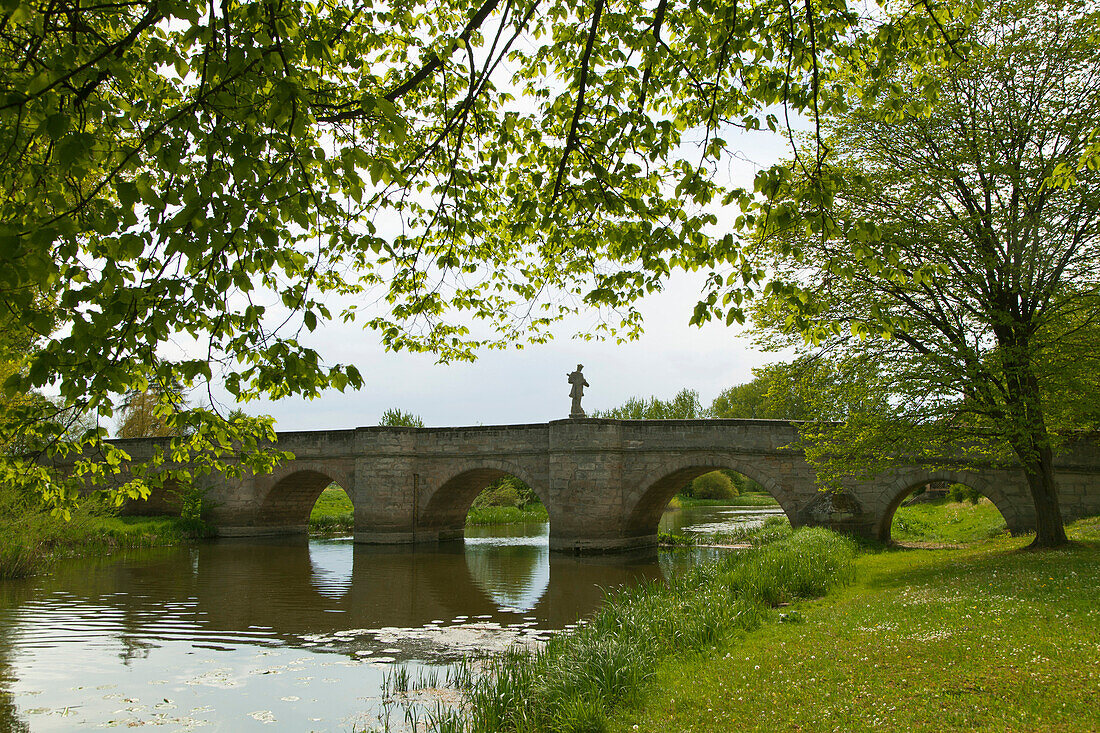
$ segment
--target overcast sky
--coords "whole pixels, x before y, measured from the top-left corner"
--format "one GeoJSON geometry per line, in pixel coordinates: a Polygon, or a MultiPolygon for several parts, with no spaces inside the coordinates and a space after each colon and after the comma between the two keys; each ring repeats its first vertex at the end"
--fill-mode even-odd
{"type": "Polygon", "coordinates": [[[751,369],[778,357],[755,351],[741,329],[711,322],[702,328],[687,325],[699,292],[699,277],[677,276],[666,290],[643,303],[646,333],[639,341],[623,344],[569,339],[567,328],[555,341],[518,350],[484,352],[476,363],[437,365],[431,355],[384,352],[373,333],[337,323],[328,323],[310,341],[330,362],[355,363],[367,382],[360,392],[330,392],[316,400],[289,399],[276,402],[254,402],[243,406],[249,414],[273,414],[279,431],[348,428],[377,424],[385,409],[396,408],[419,415],[428,426],[440,426],[540,422],[568,417],[571,403],[566,375],[581,362],[589,385],[582,404],[586,410],[614,408],[633,395],[670,397],[684,387],[698,390],[704,406],[727,387],[752,379],[751,369]]]}

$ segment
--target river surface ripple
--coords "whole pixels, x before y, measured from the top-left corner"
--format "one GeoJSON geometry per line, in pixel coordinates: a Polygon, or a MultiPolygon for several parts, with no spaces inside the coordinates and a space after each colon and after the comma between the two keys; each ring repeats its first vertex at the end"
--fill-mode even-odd
{"type": "MultiPolygon", "coordinates": [[[[60,731],[154,725],[166,730],[240,731],[253,730],[372,730],[380,724],[382,676],[401,663],[415,671],[443,670],[456,659],[517,644],[536,644],[559,630],[571,628],[599,605],[605,588],[668,577],[715,554],[706,550],[626,556],[569,557],[549,554],[547,524],[469,529],[465,541],[424,548],[356,546],[347,539],[280,541],[237,540],[119,553],[107,558],[66,561],[49,575],[21,581],[0,581],[0,731],[60,731]]],[[[775,510],[751,512],[727,507],[699,507],[668,515],[661,529],[678,532],[721,531],[745,522],[758,523],[775,510]]]]}

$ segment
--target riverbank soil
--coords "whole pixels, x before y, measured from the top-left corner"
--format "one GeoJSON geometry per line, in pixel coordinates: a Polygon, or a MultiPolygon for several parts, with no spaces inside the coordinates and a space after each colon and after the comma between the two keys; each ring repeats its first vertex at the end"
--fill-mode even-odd
{"type": "Polygon", "coordinates": [[[893,549],[857,558],[855,583],[824,598],[785,609],[802,623],[774,623],[702,655],[685,655],[663,661],[641,707],[619,711],[611,731],[758,731],[881,730],[1100,731],[1100,564],[1100,517],[1070,525],[1071,547],[1055,551],[1025,551],[1030,538],[997,538],[958,549],[893,549]]]}

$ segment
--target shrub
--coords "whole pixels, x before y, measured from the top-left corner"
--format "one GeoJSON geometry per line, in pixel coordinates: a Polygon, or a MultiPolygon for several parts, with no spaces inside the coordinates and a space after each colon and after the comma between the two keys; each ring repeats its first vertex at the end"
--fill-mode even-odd
{"type": "Polygon", "coordinates": [[[977,490],[964,484],[956,483],[948,487],[947,497],[951,501],[962,502],[966,501],[972,504],[977,504],[981,500],[982,496],[977,490]]]}
{"type": "Polygon", "coordinates": [[[474,500],[472,507],[497,506],[522,508],[528,505],[541,503],[534,491],[523,481],[513,476],[504,476],[488,485],[474,500]]]}
{"type": "Polygon", "coordinates": [[[688,496],[700,499],[731,499],[738,496],[738,491],[730,477],[721,471],[714,471],[698,477],[692,481],[684,492],[688,496]]]}
{"type": "Polygon", "coordinates": [[[510,483],[506,483],[502,481],[491,485],[481,492],[475,500],[473,506],[478,507],[492,506],[507,507],[518,507],[520,503],[519,491],[510,483]]]}

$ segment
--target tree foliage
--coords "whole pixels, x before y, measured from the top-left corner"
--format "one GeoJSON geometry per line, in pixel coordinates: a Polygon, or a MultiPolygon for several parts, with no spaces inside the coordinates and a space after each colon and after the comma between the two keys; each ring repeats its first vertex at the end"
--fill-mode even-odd
{"type": "Polygon", "coordinates": [[[173,435],[167,424],[166,416],[172,412],[174,406],[165,403],[161,396],[154,391],[145,391],[131,394],[121,410],[117,438],[164,437],[173,435]]]}
{"type": "Polygon", "coordinates": [[[702,406],[697,391],[685,388],[669,400],[663,400],[655,396],[649,398],[633,397],[619,407],[603,410],[593,411],[592,417],[599,418],[631,420],[678,419],[702,419],[711,417],[710,411],[702,406]]]}
{"type": "Polygon", "coordinates": [[[394,426],[415,427],[420,428],[425,426],[421,417],[410,412],[405,412],[397,408],[390,408],[384,412],[379,421],[379,426],[394,426]]]}
{"type": "Polygon", "coordinates": [[[813,420],[840,421],[867,409],[868,403],[882,402],[886,398],[877,388],[874,365],[854,360],[841,363],[826,358],[807,356],[788,363],[782,362],[754,369],[754,380],[727,388],[712,403],[710,415],[717,418],[770,419],[800,421],[813,420]]]}
{"type": "Polygon", "coordinates": [[[966,58],[939,69],[900,64],[873,82],[854,85],[847,97],[850,109],[837,105],[811,149],[828,155],[815,175],[781,177],[754,223],[761,237],[760,253],[775,274],[759,312],[762,326],[807,342],[807,348],[875,365],[874,388],[889,396],[840,426],[820,426],[814,435],[822,461],[860,463],[871,455],[886,459],[932,446],[928,454],[958,458],[960,427],[969,427],[969,445],[997,455],[998,448],[1015,457],[1029,480],[1038,518],[1038,545],[1064,542],[1053,464],[1056,434],[1095,413],[1096,398],[1085,386],[1094,382],[1100,360],[1100,169],[1080,164],[1100,123],[1100,13],[1089,3],[1061,0],[1036,3],[1002,0],[990,4],[968,31],[966,58]],[[885,97],[875,91],[884,84],[903,92],[885,97]],[[1058,174],[1075,170],[1071,181],[1058,174]]]}
{"type": "MultiPolygon", "coordinates": [[[[0,11],[0,307],[35,333],[38,347],[4,385],[10,395],[53,387],[67,412],[111,419],[122,395],[154,389],[179,406],[188,391],[223,386],[238,401],[359,387],[363,377],[353,365],[336,364],[310,346],[309,334],[330,318],[361,319],[391,349],[431,350],[444,359],[471,358],[475,349],[543,341],[553,321],[585,307],[603,311],[594,331],[633,335],[641,325],[634,300],[660,286],[671,270],[727,263],[740,283],[756,278],[731,235],[711,236],[712,204],[749,195],[724,191],[714,175],[730,153],[725,130],[782,127],[767,105],[816,114],[828,109],[821,71],[836,58],[871,59],[918,47],[933,65],[950,55],[940,29],[948,11],[922,1],[914,12],[867,29],[844,0],[608,3],[604,0],[450,0],[422,5],[354,0],[194,3],[160,0],[89,4],[66,0],[6,0],[0,11]],[[48,293],[57,310],[48,318],[34,312],[37,293],[48,293]]],[[[57,501],[127,461],[96,429],[73,441],[64,419],[34,420],[16,419],[29,443],[58,460],[101,453],[107,460],[53,476],[39,462],[8,460],[0,480],[26,481],[57,501]]],[[[274,437],[270,420],[227,421],[215,410],[194,406],[164,417],[176,440],[154,462],[162,467],[194,453],[243,459],[248,469],[266,470],[280,453],[259,448],[274,437]]],[[[727,320],[742,318],[740,306],[715,306],[727,320]]],[[[143,492],[141,478],[125,490],[143,492]]]]}

